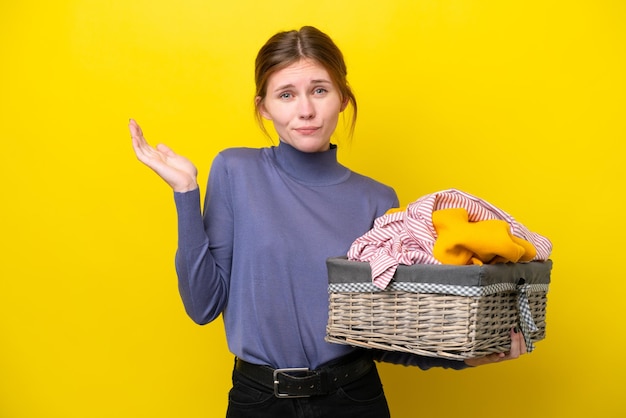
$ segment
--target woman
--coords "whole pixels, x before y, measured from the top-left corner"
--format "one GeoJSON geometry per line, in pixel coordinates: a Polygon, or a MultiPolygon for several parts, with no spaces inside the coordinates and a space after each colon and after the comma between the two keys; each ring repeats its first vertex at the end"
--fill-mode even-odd
{"type": "Polygon", "coordinates": [[[347,71],[341,52],[329,37],[313,27],[304,27],[297,31],[280,32],[269,39],[259,52],[256,61],[256,118],[271,120],[279,138],[279,146],[258,149],[232,148],[218,154],[212,164],[202,213],[195,168],[191,162],[163,145],[149,146],[137,124],[131,120],[130,127],[134,149],[139,160],[157,172],[174,190],[178,217],[179,238],[176,264],[180,291],[187,313],[196,323],[205,324],[223,314],[229,348],[236,357],[227,417],[288,417],[292,416],[367,417],[388,417],[389,411],[373,359],[427,368],[435,366],[458,369],[517,357],[525,352],[525,346],[519,334],[512,332],[511,351],[462,362],[389,352],[381,353],[324,342],[328,306],[326,258],[346,253],[352,242],[371,228],[375,218],[399,204],[394,189],[351,171],[337,162],[337,147],[330,142],[340,114],[350,104],[353,108],[352,127],[356,119],[356,100],[346,80],[347,71]]]}

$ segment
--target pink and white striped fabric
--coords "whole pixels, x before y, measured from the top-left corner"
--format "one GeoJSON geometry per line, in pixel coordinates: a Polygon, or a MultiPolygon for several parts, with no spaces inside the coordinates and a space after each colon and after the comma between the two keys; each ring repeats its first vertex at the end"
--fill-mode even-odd
{"type": "Polygon", "coordinates": [[[530,231],[523,225],[515,221],[512,216],[483,200],[464,192],[454,189],[450,189],[426,195],[408,205],[406,210],[384,215],[376,219],[372,229],[354,241],[347,255],[349,260],[370,262],[373,284],[382,289],[386,288],[393,276],[399,264],[411,265],[416,264],[441,264],[433,255],[433,246],[438,236],[432,222],[432,211],[453,208],[466,208],[470,222],[494,219],[503,220],[509,224],[513,235],[528,241],[535,246],[537,253],[533,260],[548,260],[552,250],[552,243],[545,237],[530,231]]]}

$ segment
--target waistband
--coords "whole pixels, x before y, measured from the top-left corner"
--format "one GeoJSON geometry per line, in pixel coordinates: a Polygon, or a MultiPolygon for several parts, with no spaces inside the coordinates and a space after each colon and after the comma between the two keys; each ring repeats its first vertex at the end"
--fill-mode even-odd
{"type": "Polygon", "coordinates": [[[334,392],[341,387],[354,381],[365,375],[374,367],[374,363],[370,355],[360,349],[355,352],[343,357],[328,365],[315,370],[311,370],[307,368],[288,368],[274,369],[268,366],[252,364],[238,358],[235,361],[235,370],[248,378],[273,391],[276,397],[283,398],[308,397],[318,395],[326,395],[334,392]]]}

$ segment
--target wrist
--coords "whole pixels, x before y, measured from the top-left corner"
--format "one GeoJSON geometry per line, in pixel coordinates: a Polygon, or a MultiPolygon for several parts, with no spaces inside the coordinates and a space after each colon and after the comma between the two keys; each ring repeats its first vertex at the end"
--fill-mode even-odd
{"type": "Polygon", "coordinates": [[[198,188],[198,185],[196,184],[190,184],[188,185],[178,186],[174,186],[173,188],[174,192],[179,193],[184,193],[192,191],[198,188]]]}
{"type": "Polygon", "coordinates": [[[464,362],[467,366],[472,367],[476,367],[475,361],[472,360],[475,360],[471,358],[469,359],[464,359],[464,362]]]}

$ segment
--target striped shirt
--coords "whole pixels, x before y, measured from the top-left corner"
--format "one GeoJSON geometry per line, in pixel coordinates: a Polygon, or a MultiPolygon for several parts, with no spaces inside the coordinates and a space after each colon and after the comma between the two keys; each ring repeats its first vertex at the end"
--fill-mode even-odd
{"type": "Polygon", "coordinates": [[[370,262],[373,284],[384,290],[391,280],[399,264],[409,265],[416,264],[441,264],[433,255],[433,247],[437,238],[437,234],[432,222],[432,214],[435,210],[454,208],[463,208],[467,210],[470,222],[495,219],[506,221],[510,226],[512,234],[533,244],[538,252],[533,260],[548,260],[552,249],[552,243],[547,238],[529,230],[504,211],[481,199],[456,189],[450,189],[423,196],[407,206],[406,210],[383,215],[375,220],[373,228],[353,242],[347,254],[349,260],[370,262]]]}

